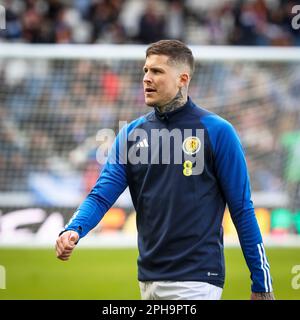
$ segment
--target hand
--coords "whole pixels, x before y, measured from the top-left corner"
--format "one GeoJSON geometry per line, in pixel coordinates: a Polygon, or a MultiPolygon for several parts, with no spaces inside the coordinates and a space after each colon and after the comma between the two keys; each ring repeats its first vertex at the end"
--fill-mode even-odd
{"type": "Polygon", "coordinates": [[[273,292],[252,292],[251,296],[251,300],[275,300],[275,298],[273,292]]]}
{"type": "Polygon", "coordinates": [[[60,235],[56,241],[56,254],[58,259],[65,261],[69,259],[72,253],[72,252],[76,245],[77,240],[78,242],[79,237],[78,233],[74,231],[66,231],[60,235]]]}

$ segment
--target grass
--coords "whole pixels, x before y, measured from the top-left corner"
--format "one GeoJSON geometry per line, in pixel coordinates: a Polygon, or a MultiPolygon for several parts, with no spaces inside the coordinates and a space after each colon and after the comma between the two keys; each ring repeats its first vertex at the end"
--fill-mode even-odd
{"type": "MultiPolygon", "coordinates": [[[[133,249],[83,249],[77,248],[69,262],[63,262],[55,258],[54,250],[48,249],[0,249],[0,265],[4,266],[6,271],[6,289],[0,289],[0,300],[23,299],[37,300],[42,299],[64,299],[131,300],[140,299],[137,277],[137,250],[133,249]]],[[[293,289],[291,283],[294,276],[291,271],[293,266],[300,264],[299,248],[266,248],[267,254],[271,267],[275,294],[277,299],[300,299],[300,290],[293,289]]],[[[247,300],[250,296],[250,284],[249,273],[240,248],[227,248],[225,252],[226,262],[226,279],[222,299],[229,299],[247,300]]]]}

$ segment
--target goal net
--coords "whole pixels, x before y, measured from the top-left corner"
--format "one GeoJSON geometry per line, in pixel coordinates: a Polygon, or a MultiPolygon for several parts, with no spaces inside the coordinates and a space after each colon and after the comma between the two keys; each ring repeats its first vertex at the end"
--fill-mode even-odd
{"type": "MultiPolygon", "coordinates": [[[[96,158],[99,142],[96,134],[102,129],[108,128],[118,132],[120,121],[130,121],[150,110],[144,103],[142,83],[145,46],[68,45],[52,46],[43,45],[1,44],[0,57],[0,207],[3,212],[9,208],[25,208],[38,206],[75,208],[83,199],[96,181],[101,167],[96,158]]],[[[294,213],[300,210],[300,104],[300,49],[288,48],[195,47],[191,47],[196,59],[196,68],[190,87],[190,95],[197,104],[225,118],[235,126],[243,144],[247,158],[255,207],[265,208],[284,208],[294,213]]],[[[120,207],[132,208],[129,195],[125,193],[116,204],[120,207]]],[[[119,217],[118,223],[124,220],[119,217]]]]}

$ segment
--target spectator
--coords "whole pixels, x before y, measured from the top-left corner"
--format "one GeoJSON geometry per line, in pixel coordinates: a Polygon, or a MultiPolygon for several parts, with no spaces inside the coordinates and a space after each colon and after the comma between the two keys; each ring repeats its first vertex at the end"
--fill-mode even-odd
{"type": "Polygon", "coordinates": [[[7,0],[4,5],[6,9],[6,30],[0,30],[0,37],[6,41],[20,41],[32,43],[130,43],[135,42],[147,44],[163,38],[169,38],[180,39],[184,41],[191,40],[193,44],[276,45],[284,46],[289,45],[300,46],[300,33],[292,27],[293,14],[292,9],[298,2],[294,0],[279,1],[253,0],[236,0],[212,2],[204,1],[164,0],[157,1],[143,0],[93,0],[68,2],[68,8],[63,0],[27,0],[23,2],[16,0],[7,0]]]}
{"type": "Polygon", "coordinates": [[[149,1],[146,8],[144,13],[141,17],[139,24],[138,39],[141,43],[145,43],[145,44],[154,42],[164,38],[165,36],[165,22],[164,18],[157,10],[157,8],[154,2],[149,1]]]}
{"type": "Polygon", "coordinates": [[[170,6],[168,14],[166,18],[166,30],[167,38],[181,40],[184,38],[184,22],[185,24],[184,18],[185,20],[184,13],[184,6],[182,1],[176,0],[170,2],[170,6]]]}

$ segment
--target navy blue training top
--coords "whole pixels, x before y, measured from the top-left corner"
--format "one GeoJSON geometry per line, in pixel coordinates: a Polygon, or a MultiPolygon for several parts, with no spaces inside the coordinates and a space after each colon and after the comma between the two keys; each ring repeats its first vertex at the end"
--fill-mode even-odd
{"type": "Polygon", "coordinates": [[[94,187],[64,229],[77,231],[81,239],[94,228],[128,185],[137,215],[138,245],[139,252],[138,263],[138,280],[143,281],[204,281],[220,287],[224,285],[225,274],[222,221],[226,204],[227,204],[234,224],[237,230],[242,250],[251,274],[252,292],[272,292],[272,282],[261,235],[251,199],[250,184],[243,149],[236,132],[230,123],[217,115],[197,106],[189,99],[183,107],[167,113],[160,113],[157,109],[135,120],[121,130],[116,138],[107,161],[94,187]]]}

